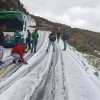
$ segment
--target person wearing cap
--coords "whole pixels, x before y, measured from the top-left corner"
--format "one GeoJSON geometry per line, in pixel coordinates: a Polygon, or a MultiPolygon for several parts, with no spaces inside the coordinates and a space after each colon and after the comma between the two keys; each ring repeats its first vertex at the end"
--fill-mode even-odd
{"type": "Polygon", "coordinates": [[[1,61],[3,57],[4,45],[4,35],[3,31],[6,29],[6,25],[2,25],[0,29],[0,64],[4,64],[5,63],[1,61]]]}

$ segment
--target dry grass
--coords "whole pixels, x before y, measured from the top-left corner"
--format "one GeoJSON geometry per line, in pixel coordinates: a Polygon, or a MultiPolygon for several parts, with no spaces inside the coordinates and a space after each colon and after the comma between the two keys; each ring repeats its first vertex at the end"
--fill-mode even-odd
{"type": "Polygon", "coordinates": [[[96,57],[92,55],[88,55],[90,56],[85,56],[87,59],[90,65],[92,65],[96,67],[96,70],[97,68],[100,72],[100,58],[96,57]]]}

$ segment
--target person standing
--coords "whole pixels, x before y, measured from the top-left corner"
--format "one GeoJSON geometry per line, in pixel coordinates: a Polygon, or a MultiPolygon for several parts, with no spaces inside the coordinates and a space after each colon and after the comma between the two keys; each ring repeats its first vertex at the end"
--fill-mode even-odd
{"type": "Polygon", "coordinates": [[[63,38],[62,36],[63,39],[64,47],[63,51],[66,51],[67,45],[67,41],[69,37],[67,33],[68,32],[63,31],[63,38]]]}
{"type": "Polygon", "coordinates": [[[19,30],[16,30],[15,37],[15,46],[18,46],[20,44],[21,34],[20,32],[19,34],[19,30]]]}
{"type": "Polygon", "coordinates": [[[0,29],[0,64],[4,64],[5,63],[1,61],[3,57],[4,44],[4,35],[3,31],[6,29],[6,25],[2,25],[0,29]]]}
{"type": "Polygon", "coordinates": [[[39,36],[36,28],[35,31],[36,32],[32,32],[32,43],[31,54],[33,51],[33,47],[34,49],[35,54],[36,52],[36,48],[39,36]]]}
{"type": "Polygon", "coordinates": [[[55,44],[56,38],[56,34],[53,30],[49,35],[49,42],[48,46],[46,50],[47,53],[49,48],[50,48],[50,47],[52,43],[53,48],[53,52],[55,52],[55,44]]]}
{"type": "Polygon", "coordinates": [[[31,35],[30,30],[27,30],[28,34],[27,37],[28,49],[31,49],[31,35]]]}
{"type": "Polygon", "coordinates": [[[13,62],[14,63],[16,63],[17,59],[18,61],[19,62],[24,62],[24,64],[29,64],[24,60],[23,56],[25,55],[23,54],[28,52],[24,50],[28,49],[27,48],[27,45],[19,45],[15,47],[11,50],[11,56],[13,56],[14,57],[13,62]]]}

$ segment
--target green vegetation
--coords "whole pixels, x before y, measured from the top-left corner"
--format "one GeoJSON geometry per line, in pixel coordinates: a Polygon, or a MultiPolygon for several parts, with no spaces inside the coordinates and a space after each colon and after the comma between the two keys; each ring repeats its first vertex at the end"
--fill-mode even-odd
{"type": "Polygon", "coordinates": [[[89,63],[90,64],[96,67],[96,70],[97,68],[100,72],[100,58],[96,57],[92,55],[88,55],[90,56],[85,56],[87,59],[89,63]]]}

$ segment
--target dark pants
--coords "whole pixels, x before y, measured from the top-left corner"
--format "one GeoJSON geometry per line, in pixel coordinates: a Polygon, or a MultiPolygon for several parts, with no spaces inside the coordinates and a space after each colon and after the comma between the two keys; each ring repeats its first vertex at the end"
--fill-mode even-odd
{"type": "Polygon", "coordinates": [[[61,36],[57,37],[57,41],[59,44],[60,37],[61,36]]]}
{"type": "Polygon", "coordinates": [[[27,39],[28,47],[28,49],[31,49],[31,39],[27,39]]]}

